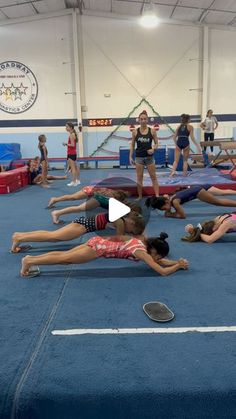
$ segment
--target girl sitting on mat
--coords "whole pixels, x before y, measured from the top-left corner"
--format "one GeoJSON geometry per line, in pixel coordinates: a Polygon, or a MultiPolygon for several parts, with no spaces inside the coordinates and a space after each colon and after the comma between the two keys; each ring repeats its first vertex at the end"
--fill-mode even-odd
{"type": "Polygon", "coordinates": [[[232,213],[230,214],[224,214],[217,217],[212,220],[204,222],[200,224],[200,222],[195,228],[192,224],[188,224],[185,228],[185,232],[189,233],[189,236],[183,237],[182,240],[190,242],[203,241],[207,243],[212,243],[216,241],[220,238],[227,233],[236,232],[236,213],[232,213]]]}
{"type": "Polygon", "coordinates": [[[170,176],[174,176],[178,165],[181,154],[183,154],[183,173],[185,177],[187,175],[188,167],[188,161],[190,149],[190,144],[189,137],[195,145],[201,154],[202,151],[199,145],[196,141],[194,137],[194,130],[192,125],[190,125],[190,115],[186,114],[181,114],[181,123],[176,130],[173,138],[175,143],[175,156],[172,170],[170,176]]]}
{"type": "MultiPolygon", "coordinates": [[[[104,188],[99,189],[95,189],[94,187],[89,186],[82,189],[82,191],[72,195],[66,195],[60,198],[61,202],[68,199],[75,199],[76,195],[78,197],[76,199],[82,199],[89,198],[87,201],[78,206],[74,206],[70,207],[60,210],[55,210],[51,213],[54,224],[60,224],[60,215],[68,214],[76,212],[87,211],[100,207],[108,209],[109,203],[109,198],[114,198],[122,202],[127,198],[128,194],[127,192],[120,190],[115,190],[104,188]]],[[[49,207],[51,206],[50,203],[52,200],[49,201],[49,207]]],[[[58,203],[60,201],[56,198],[53,198],[56,199],[58,203]]]]}
{"type": "Polygon", "coordinates": [[[195,199],[199,199],[200,201],[219,206],[223,206],[236,207],[236,200],[228,199],[219,199],[214,196],[217,195],[225,195],[229,194],[236,195],[236,191],[231,189],[223,190],[210,185],[202,185],[200,186],[193,186],[186,189],[177,192],[172,196],[164,195],[161,197],[151,197],[147,198],[145,203],[147,207],[151,207],[153,209],[157,209],[165,211],[165,217],[175,218],[179,218],[183,219],[187,217],[186,216],[182,206],[184,204],[195,199]],[[174,211],[171,211],[173,207],[174,211]]]}
{"type": "MultiPolygon", "coordinates": [[[[40,164],[40,160],[39,157],[35,157],[34,159],[29,160],[27,164],[28,166],[30,180],[30,184],[35,185],[41,185],[43,181],[42,178],[42,172],[40,164]]],[[[59,176],[47,175],[47,181],[54,180],[62,180],[67,178],[67,176],[59,176]]]]}
{"type": "MultiPolygon", "coordinates": [[[[18,246],[22,243],[27,242],[52,242],[73,240],[80,237],[84,234],[100,230],[104,230],[112,224],[116,229],[116,234],[119,235],[130,234],[136,236],[141,236],[145,228],[145,222],[143,217],[132,210],[128,215],[117,220],[113,223],[109,223],[108,213],[100,213],[95,216],[87,218],[83,216],[74,220],[72,223],[55,231],[43,231],[19,232],[14,233],[12,238],[13,242],[12,244],[11,253],[17,253],[28,250],[32,246],[18,246]]],[[[131,209],[136,207],[131,202],[131,209]]]]}
{"type": "Polygon", "coordinates": [[[136,261],[142,260],[155,271],[162,275],[168,275],[182,269],[188,269],[188,264],[187,260],[181,258],[177,261],[172,261],[164,258],[169,254],[169,246],[165,239],[169,236],[165,233],[161,233],[159,237],[146,238],[144,242],[139,239],[126,236],[120,236],[103,238],[98,236],[92,238],[85,243],[68,251],[56,251],[37,256],[26,255],[22,260],[21,276],[28,277],[38,276],[40,272],[38,267],[32,267],[35,265],[74,264],[82,264],[102,257],[111,258],[130,259],[136,261]]]}

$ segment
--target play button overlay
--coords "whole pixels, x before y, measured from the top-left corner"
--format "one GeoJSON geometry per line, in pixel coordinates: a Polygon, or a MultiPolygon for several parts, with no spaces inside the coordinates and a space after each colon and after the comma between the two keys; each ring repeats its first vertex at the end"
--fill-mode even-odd
{"type": "Polygon", "coordinates": [[[108,207],[109,215],[108,213],[109,220],[110,222],[114,222],[120,218],[121,218],[126,215],[131,211],[130,207],[122,203],[114,198],[110,198],[109,201],[109,209],[108,207]]]}
{"type": "MultiPolygon", "coordinates": [[[[91,182],[91,185],[97,190],[104,190],[104,188],[111,193],[107,195],[107,205],[99,205],[95,208],[91,208],[91,204],[86,208],[85,213],[86,218],[96,217],[99,214],[103,213],[107,214],[108,222],[104,230],[98,229],[91,234],[106,237],[112,236],[116,234],[116,226],[112,223],[114,222],[122,217],[125,217],[133,211],[139,214],[141,214],[144,219],[145,225],[148,226],[151,212],[151,208],[145,205],[146,196],[144,196],[142,200],[136,202],[137,196],[137,186],[136,182],[132,180],[132,174],[128,173],[127,177],[121,177],[118,173],[117,176],[108,175],[98,181],[91,182]],[[123,191],[127,193],[127,198],[123,201],[119,201],[116,196],[112,196],[111,191],[123,191]],[[132,207],[131,212],[129,205],[132,207]]],[[[129,226],[127,232],[125,228],[124,234],[131,235],[129,226]]],[[[91,201],[92,195],[89,195],[86,201],[88,203],[91,201]]],[[[126,229],[126,221],[129,225],[129,220],[124,221],[126,229]]],[[[77,215],[82,216],[82,212],[77,215]]]]}

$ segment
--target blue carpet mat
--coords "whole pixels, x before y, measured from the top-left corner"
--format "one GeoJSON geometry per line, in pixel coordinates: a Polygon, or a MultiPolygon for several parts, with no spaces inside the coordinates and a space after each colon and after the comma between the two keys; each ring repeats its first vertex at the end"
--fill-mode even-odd
{"type": "MultiPolygon", "coordinates": [[[[50,196],[56,196],[69,191],[64,181],[57,181],[49,191],[36,187],[30,187],[11,195],[0,196],[1,213],[0,226],[1,236],[5,238],[1,242],[0,312],[1,337],[0,412],[1,419],[11,418],[28,419],[88,419],[92,418],[143,419],[203,419],[207,418],[230,419],[236,418],[236,396],[235,333],[193,333],[173,335],[110,335],[54,336],[50,333],[55,329],[89,328],[225,326],[236,325],[235,297],[236,293],[235,274],[235,256],[236,234],[227,235],[214,245],[181,243],[180,239],[184,234],[184,225],[188,222],[194,223],[211,218],[229,209],[215,207],[194,201],[186,205],[187,220],[166,219],[153,210],[147,228],[148,235],[165,231],[169,234],[170,258],[186,257],[190,262],[190,271],[180,271],[168,277],[159,277],[143,264],[119,260],[102,260],[79,266],[44,266],[40,277],[30,280],[19,278],[21,255],[10,255],[11,234],[15,231],[26,231],[36,229],[55,229],[51,222],[50,212],[44,209],[50,196]],[[164,325],[153,323],[143,314],[142,305],[149,300],[160,300],[170,306],[177,316],[171,323],[164,325]]],[[[88,236],[69,243],[34,243],[32,253],[37,254],[54,249],[62,250],[85,241],[88,236]]],[[[82,171],[82,180],[103,179],[108,171],[82,171]]],[[[67,221],[74,218],[68,215],[67,221]]]]}

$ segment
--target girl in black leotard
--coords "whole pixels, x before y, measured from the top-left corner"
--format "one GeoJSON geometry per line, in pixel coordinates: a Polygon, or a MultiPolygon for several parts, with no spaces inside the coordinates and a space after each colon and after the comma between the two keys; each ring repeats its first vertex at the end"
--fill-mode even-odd
{"type": "Polygon", "coordinates": [[[188,161],[190,149],[190,145],[189,136],[192,141],[198,149],[201,154],[201,149],[199,145],[196,141],[194,137],[194,132],[193,127],[190,123],[190,115],[186,114],[181,114],[181,123],[176,130],[173,138],[176,146],[175,151],[175,157],[172,170],[170,176],[174,176],[176,170],[179,162],[180,157],[183,151],[183,173],[186,177],[188,168],[188,161]]]}

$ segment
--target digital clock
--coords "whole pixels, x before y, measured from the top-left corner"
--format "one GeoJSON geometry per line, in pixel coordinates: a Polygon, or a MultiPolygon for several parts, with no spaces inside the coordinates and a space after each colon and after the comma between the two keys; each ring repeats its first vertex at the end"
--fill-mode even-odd
{"type": "Polygon", "coordinates": [[[88,124],[89,126],[94,127],[113,126],[111,125],[113,125],[113,121],[112,119],[108,119],[104,118],[105,119],[98,118],[100,119],[89,119],[88,124]]]}

